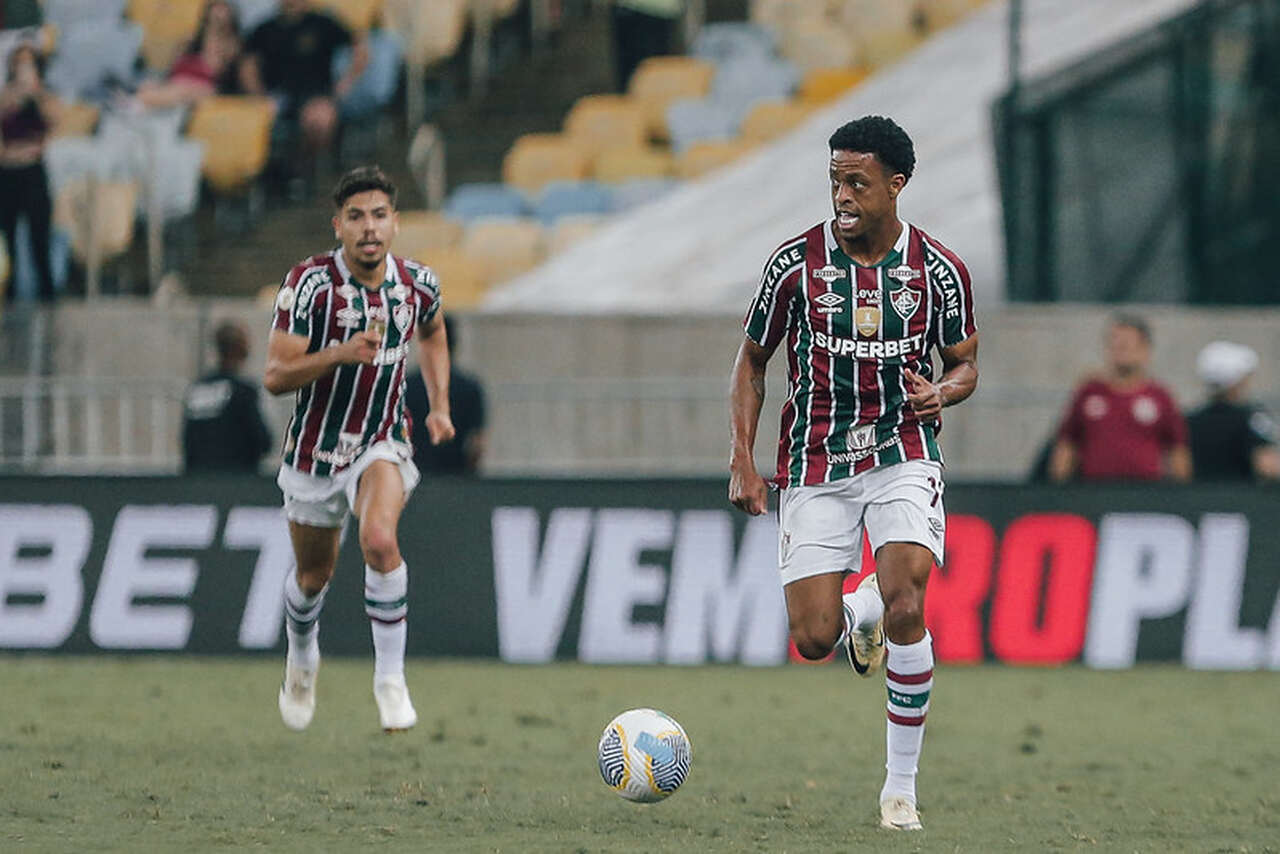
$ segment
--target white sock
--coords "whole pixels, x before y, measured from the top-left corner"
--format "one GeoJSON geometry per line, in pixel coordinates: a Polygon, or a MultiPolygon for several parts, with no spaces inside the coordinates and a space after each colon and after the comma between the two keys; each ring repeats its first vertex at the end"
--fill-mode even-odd
{"type": "Polygon", "coordinates": [[[289,659],[306,669],[314,669],[318,666],[320,655],[318,640],[318,620],[328,588],[328,583],[316,595],[308,596],[302,591],[298,582],[296,568],[291,568],[285,578],[285,624],[289,659]]]}
{"type": "Polygon", "coordinates": [[[882,598],[872,586],[868,585],[859,587],[855,591],[842,595],[845,625],[836,645],[837,649],[851,631],[865,629],[876,624],[883,616],[884,608],[882,598]]]}
{"type": "Polygon", "coordinates": [[[397,568],[388,573],[379,573],[367,565],[365,569],[365,596],[366,612],[370,619],[375,656],[375,676],[403,674],[407,629],[407,594],[408,578],[406,565],[402,562],[397,568]]]}
{"type": "Polygon", "coordinates": [[[916,643],[899,645],[886,639],[886,683],[888,691],[887,716],[887,776],[880,798],[882,802],[891,797],[902,797],[916,804],[915,784],[933,681],[934,660],[930,635],[926,630],[925,637],[916,643]]]}

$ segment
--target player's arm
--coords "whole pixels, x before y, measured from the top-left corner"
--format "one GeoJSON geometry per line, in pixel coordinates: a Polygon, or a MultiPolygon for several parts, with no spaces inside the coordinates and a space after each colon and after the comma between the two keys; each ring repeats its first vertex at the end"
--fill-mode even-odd
{"type": "Polygon", "coordinates": [[[730,391],[731,445],[729,500],[738,508],[752,515],[761,515],[767,511],[767,485],[757,469],[754,457],[754,449],[759,419],[765,396],[765,380],[767,364],[773,350],[744,337],[733,366],[730,391]]]}
{"type": "Polygon", "coordinates": [[[1169,478],[1179,482],[1189,482],[1192,478],[1193,471],[1191,455],[1189,448],[1185,443],[1171,447],[1166,457],[1165,469],[1169,478]]]}
{"type": "Polygon", "coordinates": [[[418,348],[419,365],[429,401],[429,411],[424,422],[433,446],[454,438],[455,429],[451,419],[449,396],[450,361],[447,337],[443,314],[438,311],[429,320],[419,325],[418,348]]]}
{"type": "Polygon", "coordinates": [[[372,365],[380,342],[379,336],[372,332],[364,331],[356,333],[341,344],[324,348],[316,352],[308,352],[310,338],[273,329],[269,338],[263,387],[273,395],[281,395],[306,386],[332,371],[340,364],[359,364],[372,365]]]}
{"type": "Polygon", "coordinates": [[[1076,445],[1067,438],[1059,438],[1055,443],[1051,453],[1049,464],[1049,475],[1051,480],[1056,483],[1062,483],[1068,481],[1074,476],[1078,462],[1078,455],[1076,445]]]}
{"type": "Polygon", "coordinates": [[[936,420],[944,407],[951,406],[968,398],[975,390],[978,380],[977,356],[979,336],[975,333],[956,345],[939,348],[944,370],[937,383],[933,383],[908,368],[904,368],[904,374],[912,389],[907,398],[920,422],[930,423],[936,420]]]}

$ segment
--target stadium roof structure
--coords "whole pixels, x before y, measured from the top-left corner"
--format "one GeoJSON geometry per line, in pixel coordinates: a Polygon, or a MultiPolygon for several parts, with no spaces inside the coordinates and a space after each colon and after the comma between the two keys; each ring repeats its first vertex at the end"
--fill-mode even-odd
{"type": "MultiPolygon", "coordinates": [[[[875,113],[893,116],[912,135],[917,151],[917,171],[900,200],[900,214],[953,248],[969,265],[979,306],[1005,302],[1001,211],[992,134],[992,101],[1007,90],[1007,2],[994,2],[932,38],[900,62],[882,70],[776,142],[700,180],[687,182],[668,195],[614,218],[594,234],[527,273],[491,290],[481,308],[492,311],[649,314],[743,312],[768,254],[781,243],[830,214],[826,143],[831,131],[850,118],[875,113]]],[[[1189,8],[1194,0],[1024,0],[1022,73],[1031,78],[1056,70],[1189,8]]]]}

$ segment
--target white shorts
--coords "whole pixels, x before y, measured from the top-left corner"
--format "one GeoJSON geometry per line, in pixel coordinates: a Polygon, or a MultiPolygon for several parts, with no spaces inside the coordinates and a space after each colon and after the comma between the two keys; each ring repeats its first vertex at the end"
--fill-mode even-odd
{"type": "Polygon", "coordinates": [[[794,486],[782,490],[779,508],[779,565],[783,586],[799,579],[832,572],[857,573],[861,571],[864,525],[873,553],[889,541],[915,543],[929,548],[940,566],[943,560],[945,520],[942,498],[942,466],[934,461],[912,460],[880,467],[830,483],[811,486],[794,486]]]}
{"type": "Polygon", "coordinates": [[[347,467],[332,476],[320,477],[307,474],[282,466],[277,477],[277,483],[284,494],[284,508],[288,519],[297,523],[319,527],[341,527],[354,506],[360,477],[370,464],[377,460],[388,460],[396,464],[402,478],[405,501],[419,482],[420,477],[407,444],[383,440],[371,446],[347,467]]]}

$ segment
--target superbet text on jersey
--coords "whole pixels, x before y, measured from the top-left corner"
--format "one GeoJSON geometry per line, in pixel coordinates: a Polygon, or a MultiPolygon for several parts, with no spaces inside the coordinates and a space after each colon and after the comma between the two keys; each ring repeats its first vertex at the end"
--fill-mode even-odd
{"type": "Polygon", "coordinates": [[[404,405],[405,368],[419,324],[429,323],[439,309],[440,291],[436,275],[423,265],[387,254],[387,276],[379,289],[371,290],[355,282],[339,249],[310,258],[289,271],[278,293],[272,329],[309,337],[308,353],[339,344],[362,330],[372,330],[382,338],[373,365],[345,364],[297,391],[293,415],[285,435],[283,465],[309,475],[330,476],[348,466],[365,448],[385,439],[408,443],[410,430],[404,405]]]}
{"type": "Polygon", "coordinates": [[[787,340],[789,394],[783,406],[776,481],[780,486],[821,484],[878,466],[914,459],[943,460],[936,440],[939,424],[921,424],[908,404],[904,367],[932,379],[931,350],[961,343],[976,332],[969,273],[957,255],[921,230],[906,223],[892,251],[877,266],[858,266],[837,246],[828,222],[819,223],[777,249],[767,260],[758,290],[743,321],[748,338],[769,349],[787,340]]]}

